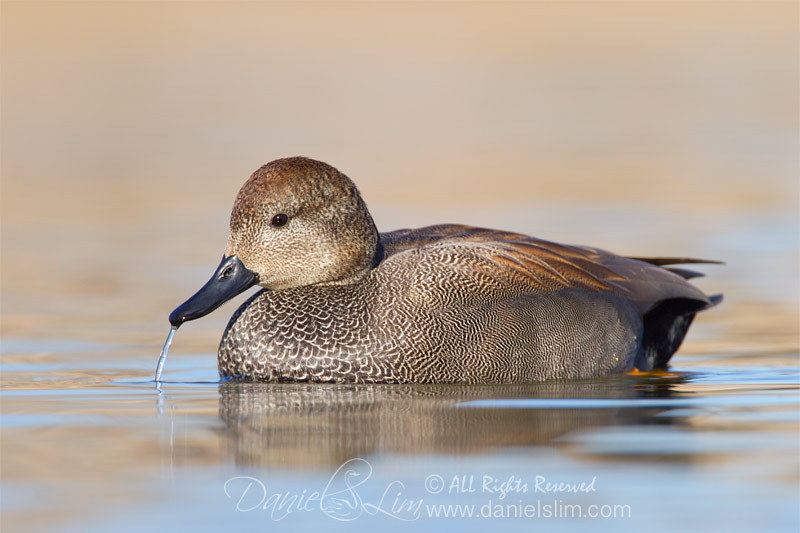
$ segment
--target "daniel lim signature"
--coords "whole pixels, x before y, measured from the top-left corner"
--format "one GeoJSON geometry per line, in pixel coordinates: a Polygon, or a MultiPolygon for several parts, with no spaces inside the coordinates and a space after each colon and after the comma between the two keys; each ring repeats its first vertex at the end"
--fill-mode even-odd
{"type": "Polygon", "coordinates": [[[257,478],[249,476],[238,476],[228,479],[224,485],[225,496],[235,501],[235,511],[240,512],[260,511],[267,512],[272,520],[279,521],[290,515],[314,511],[319,511],[334,519],[342,521],[353,521],[364,515],[383,515],[405,521],[413,521],[419,519],[423,500],[410,498],[405,496],[406,486],[400,481],[390,481],[376,501],[365,501],[359,488],[369,480],[373,471],[371,464],[362,458],[353,458],[342,464],[334,473],[321,491],[310,491],[306,489],[298,491],[271,492],[263,482],[257,478]]]}

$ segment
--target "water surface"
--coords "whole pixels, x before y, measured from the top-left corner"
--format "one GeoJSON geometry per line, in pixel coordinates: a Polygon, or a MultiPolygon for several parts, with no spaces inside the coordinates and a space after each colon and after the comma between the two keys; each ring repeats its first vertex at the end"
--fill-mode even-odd
{"type": "Polygon", "coordinates": [[[35,529],[98,530],[164,530],[197,521],[194,529],[302,527],[346,528],[348,524],[402,530],[407,520],[431,530],[463,529],[491,517],[512,531],[551,526],[579,530],[600,520],[598,527],[667,530],[675,528],[791,529],[797,525],[799,375],[793,355],[774,355],[758,366],[738,364],[735,357],[707,361],[703,356],[685,357],[669,373],[511,386],[405,386],[218,383],[207,354],[175,356],[160,392],[150,382],[152,367],[140,358],[123,358],[112,365],[87,365],[84,351],[40,361],[4,363],[3,452],[15,460],[4,465],[3,502],[5,524],[35,529]],[[610,517],[574,519],[574,513],[590,513],[593,506],[610,517]],[[582,484],[587,491],[569,492],[582,484]]]}

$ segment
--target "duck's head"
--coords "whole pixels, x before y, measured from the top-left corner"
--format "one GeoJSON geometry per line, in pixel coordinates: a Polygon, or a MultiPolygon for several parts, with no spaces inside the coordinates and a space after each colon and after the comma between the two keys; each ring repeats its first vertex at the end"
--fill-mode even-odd
{"type": "Polygon", "coordinates": [[[296,157],[272,161],[253,173],[238,193],[231,215],[228,243],[222,261],[209,281],[193,296],[169,315],[173,326],[204,316],[246,289],[257,284],[269,289],[282,289],[317,284],[344,283],[361,275],[374,265],[379,239],[377,230],[364,202],[352,181],[332,166],[307,158],[296,157]]]}

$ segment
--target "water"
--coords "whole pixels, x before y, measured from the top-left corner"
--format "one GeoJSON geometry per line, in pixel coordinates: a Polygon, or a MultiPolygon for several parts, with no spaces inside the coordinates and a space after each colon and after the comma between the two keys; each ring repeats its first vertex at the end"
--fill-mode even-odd
{"type": "Polygon", "coordinates": [[[172,326],[166,339],[160,355],[156,369],[154,380],[157,384],[160,382],[168,354],[169,349],[176,332],[177,332],[178,326],[172,326]]]}
{"type": "Polygon", "coordinates": [[[685,357],[667,373],[515,386],[428,386],[310,385],[218,383],[208,355],[174,356],[160,391],[153,388],[151,360],[124,358],[100,368],[78,352],[43,361],[4,363],[3,451],[16,459],[4,466],[3,503],[5,525],[27,524],[29,528],[90,531],[180,528],[190,516],[197,529],[299,527],[404,529],[406,520],[430,530],[462,530],[493,517],[511,531],[540,526],[578,530],[594,524],[621,529],[793,529],[797,524],[799,372],[793,355],[774,355],[763,365],[738,366],[735,357],[710,362],[701,356],[685,357]],[[592,505],[612,517],[572,519],[570,513],[590,511],[592,505]],[[435,516],[437,512],[473,513],[473,518],[435,516]],[[347,490],[348,470],[355,486],[347,490]],[[568,492],[583,483],[586,491],[568,492]]]}
{"type": "Polygon", "coordinates": [[[0,530],[7,531],[160,531],[407,530],[409,521],[420,530],[791,531],[800,531],[800,349],[797,8],[793,2],[569,3],[107,3],[2,3],[2,179],[0,243],[0,530]],[[587,244],[634,256],[691,256],[727,262],[697,267],[709,276],[695,281],[708,294],[725,293],[723,304],[699,316],[668,372],[520,386],[353,386],[219,383],[214,353],[227,320],[246,295],[179,329],[157,389],[153,379],[170,312],[207,281],[224,250],[230,205],[249,172],[272,159],[299,154],[325,160],[355,179],[381,231],[446,222],[506,229],[567,243],[587,244]]]}

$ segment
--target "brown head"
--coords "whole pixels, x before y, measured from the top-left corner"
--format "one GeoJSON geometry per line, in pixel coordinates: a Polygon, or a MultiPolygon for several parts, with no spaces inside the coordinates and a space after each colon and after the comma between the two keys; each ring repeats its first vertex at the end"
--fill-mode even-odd
{"type": "Polygon", "coordinates": [[[253,173],[238,193],[231,215],[229,238],[225,256],[237,255],[246,268],[257,274],[262,287],[277,289],[346,280],[370,268],[374,260],[379,237],[372,219],[356,187],[349,178],[330,165],[303,157],[274,160],[253,173]]]}
{"type": "Polygon", "coordinates": [[[230,218],[230,232],[225,255],[216,272],[205,286],[170,315],[170,321],[174,325],[203,316],[237,294],[256,283],[270,289],[282,289],[316,284],[343,283],[360,276],[372,267],[378,249],[379,235],[365,204],[352,181],[336,169],[322,162],[302,157],[275,160],[263,166],[253,173],[238,193],[230,218]]]}

